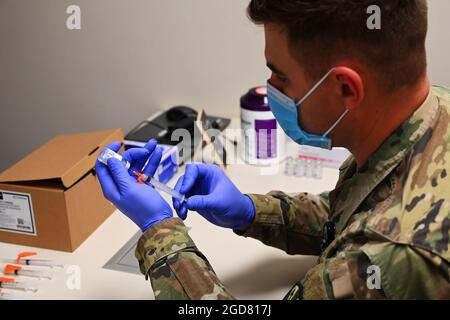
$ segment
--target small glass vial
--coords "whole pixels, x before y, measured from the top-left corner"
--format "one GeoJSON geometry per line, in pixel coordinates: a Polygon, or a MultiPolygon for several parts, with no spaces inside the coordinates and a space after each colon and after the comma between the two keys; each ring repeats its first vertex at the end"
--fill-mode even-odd
{"type": "Polygon", "coordinates": [[[311,159],[306,159],[305,168],[304,176],[307,178],[312,178],[313,176],[313,164],[311,159]]]}
{"type": "Polygon", "coordinates": [[[296,177],[304,177],[305,173],[305,159],[301,158],[297,158],[299,159],[296,159],[295,169],[295,173],[296,177]]]}
{"type": "Polygon", "coordinates": [[[108,159],[113,158],[114,158],[122,162],[127,169],[130,169],[131,165],[131,163],[127,161],[119,154],[108,148],[105,148],[100,154],[97,160],[105,165],[108,165],[108,159]]]}
{"type": "Polygon", "coordinates": [[[323,165],[322,161],[318,160],[316,160],[315,162],[314,160],[314,164],[313,177],[316,179],[322,179],[323,175],[323,165]]]}
{"type": "Polygon", "coordinates": [[[285,175],[290,176],[294,176],[295,174],[295,167],[294,158],[292,157],[288,157],[286,160],[285,168],[284,173],[285,175]]]}

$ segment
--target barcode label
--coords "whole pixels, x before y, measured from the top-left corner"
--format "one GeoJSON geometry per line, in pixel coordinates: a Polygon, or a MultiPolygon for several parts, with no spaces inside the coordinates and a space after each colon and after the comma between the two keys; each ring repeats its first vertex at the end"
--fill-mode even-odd
{"type": "Polygon", "coordinates": [[[25,234],[30,235],[36,235],[35,222],[32,203],[32,199],[30,194],[0,190],[0,232],[8,232],[25,234]]]}

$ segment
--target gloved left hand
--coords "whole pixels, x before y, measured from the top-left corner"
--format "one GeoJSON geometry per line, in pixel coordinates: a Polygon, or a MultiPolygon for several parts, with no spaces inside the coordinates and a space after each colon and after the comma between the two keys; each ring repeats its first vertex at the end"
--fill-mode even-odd
{"type": "MultiPolygon", "coordinates": [[[[173,212],[170,206],[160,195],[154,188],[145,184],[138,184],[136,178],[132,177],[128,171],[121,162],[116,159],[108,159],[108,167],[97,161],[96,166],[96,170],[105,198],[112,202],[117,208],[139,226],[143,232],[159,222],[173,217],[173,212]]],[[[144,173],[152,177],[161,159],[160,150],[154,150],[157,144],[151,142],[144,148],[134,148],[129,150],[123,154],[124,159],[128,160],[132,164],[132,168],[141,170],[144,163],[149,159],[146,167],[144,173]]],[[[120,149],[121,144],[117,142],[107,147],[116,152],[120,149]]]]}
{"type": "Polygon", "coordinates": [[[186,165],[186,172],[178,181],[175,187],[176,190],[187,197],[187,201],[181,204],[178,199],[173,199],[174,208],[181,219],[186,219],[188,210],[196,211],[209,221],[214,224],[221,227],[237,230],[245,230],[253,221],[255,217],[255,209],[252,200],[247,196],[241,193],[233,183],[220,168],[215,165],[200,163],[191,163],[186,165]]]}

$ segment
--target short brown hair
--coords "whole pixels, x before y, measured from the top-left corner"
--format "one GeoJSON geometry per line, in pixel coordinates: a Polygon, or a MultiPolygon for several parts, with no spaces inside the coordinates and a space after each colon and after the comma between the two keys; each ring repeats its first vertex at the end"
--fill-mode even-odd
{"type": "Polygon", "coordinates": [[[281,25],[287,32],[291,50],[300,60],[307,61],[303,65],[309,76],[316,78],[325,73],[339,58],[356,58],[365,63],[377,74],[380,81],[387,89],[392,90],[413,84],[421,77],[426,74],[427,65],[425,44],[428,26],[428,9],[426,0],[251,0],[248,9],[248,17],[257,24],[275,23],[281,25]],[[381,29],[370,30],[367,26],[367,20],[370,16],[366,10],[372,5],[377,5],[381,10],[381,29]]]}

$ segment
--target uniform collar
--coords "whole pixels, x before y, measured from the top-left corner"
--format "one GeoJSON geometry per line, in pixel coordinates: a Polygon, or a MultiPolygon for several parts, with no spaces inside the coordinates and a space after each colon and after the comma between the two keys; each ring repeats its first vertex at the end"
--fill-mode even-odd
{"type": "Polygon", "coordinates": [[[336,202],[333,206],[332,217],[336,223],[336,231],[338,235],[346,226],[349,220],[355,211],[367,197],[401,162],[413,147],[425,134],[432,124],[436,116],[438,109],[438,99],[434,92],[430,89],[428,97],[418,110],[393,133],[368,160],[360,170],[356,170],[356,160],[352,157],[348,159],[341,168],[341,178],[336,190],[337,194],[336,202]]]}

